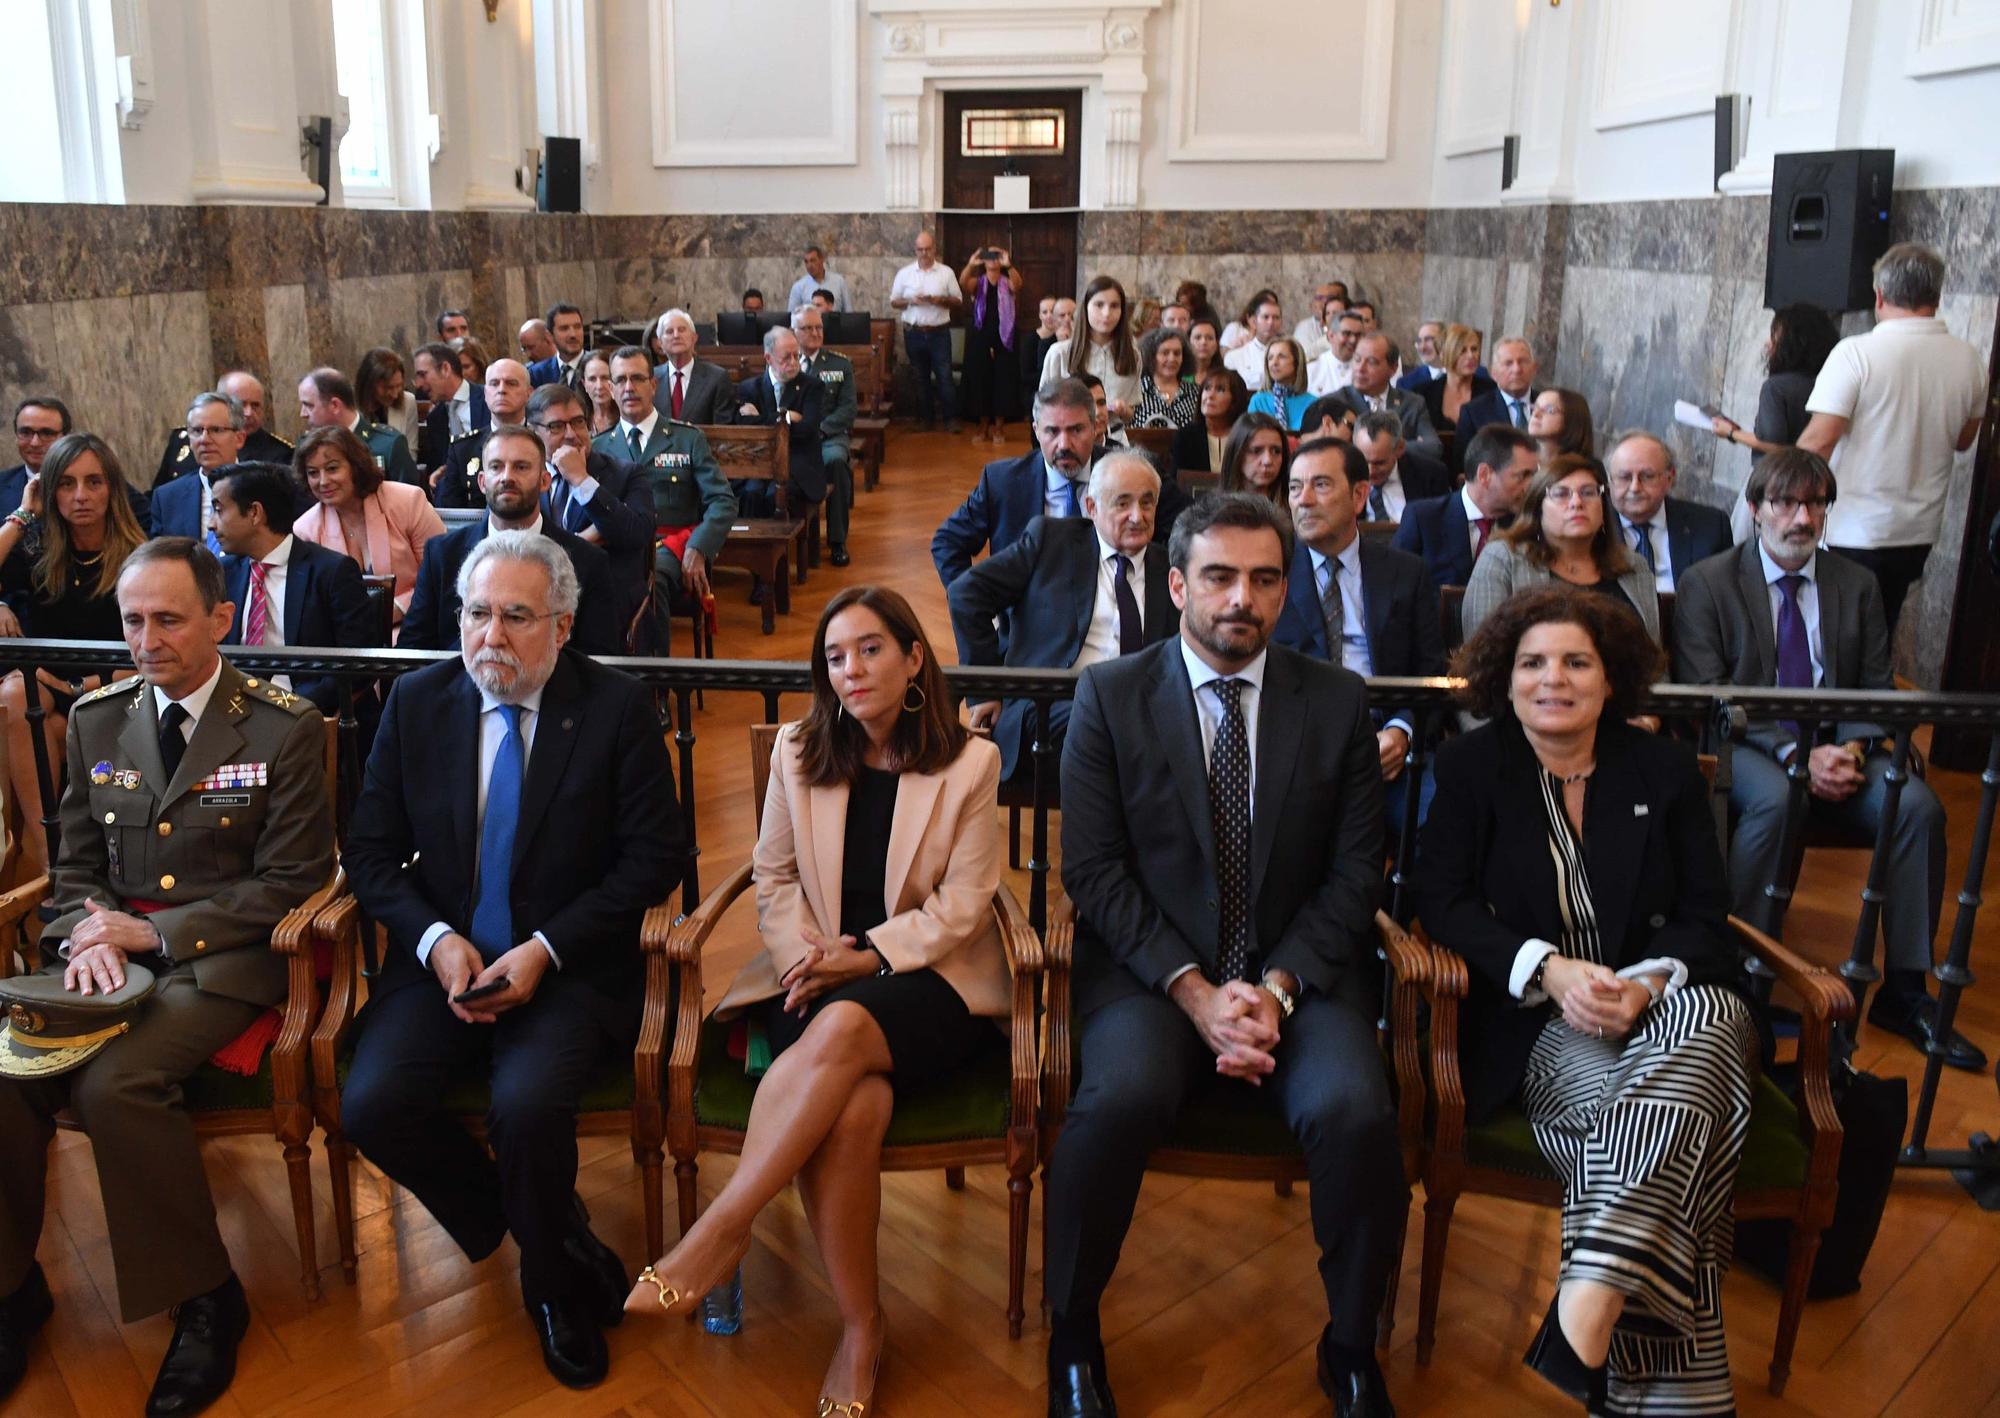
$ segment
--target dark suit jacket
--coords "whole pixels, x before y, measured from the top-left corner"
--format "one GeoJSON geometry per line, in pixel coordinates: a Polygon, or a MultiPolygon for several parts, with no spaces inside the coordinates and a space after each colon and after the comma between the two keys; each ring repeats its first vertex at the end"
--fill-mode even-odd
{"type": "MultiPolygon", "coordinates": [[[[458,572],[468,554],[488,533],[489,519],[484,518],[430,539],[426,546],[397,642],[398,649],[457,649],[461,644],[457,613],[461,605],[457,590],[458,572]]],[[[612,577],[610,562],[602,550],[558,528],[545,516],[542,521],[542,534],[556,541],[567,553],[577,573],[581,594],[569,644],[588,655],[624,654],[622,629],[617,613],[624,602],[612,577]]]]}
{"type": "MultiPolygon", "coordinates": [[[[1391,677],[1438,676],[1446,671],[1436,592],[1419,557],[1380,544],[1378,537],[1358,536],[1364,621],[1373,675],[1391,677]]],[[[1339,663],[1337,650],[1329,646],[1309,548],[1301,541],[1296,544],[1285,603],[1272,640],[1318,659],[1339,663]]],[[[1399,711],[1387,705],[1376,705],[1375,716],[1378,724],[1399,711]]],[[[1414,726],[1416,717],[1404,711],[1414,726]]]]}
{"type": "MultiPolygon", "coordinates": [[[[202,511],[203,481],[197,472],[177,478],[152,494],[151,507],[154,534],[161,536],[181,536],[199,539],[202,535],[202,511]]],[[[16,491],[16,506],[20,494],[16,491]]]]}
{"type": "MultiPolygon", "coordinates": [[[[1456,423],[1447,424],[1443,407],[1443,399],[1447,381],[1441,378],[1434,378],[1415,385],[1398,385],[1412,391],[1424,400],[1427,416],[1434,429],[1456,428],[1456,423]]],[[[1451,446],[1444,454],[1448,468],[1455,478],[1462,475],[1463,445],[1455,434],[1451,446]]],[[[1472,397],[1461,408],[1461,413],[1484,395],[1496,390],[1497,386],[1489,377],[1475,374],[1472,397]]]]}
{"type": "MultiPolygon", "coordinates": [[[[824,400],[823,387],[818,377],[801,374],[784,385],[783,410],[800,414],[800,419],[789,426],[789,464],[792,484],[812,502],[822,501],[826,494],[826,473],[821,451],[821,414],[824,400]]],[[[774,426],[780,421],[777,393],[769,378],[761,374],[736,385],[737,400],[756,406],[758,413],[753,417],[738,410],[737,422],[774,426]]]]}
{"type": "MultiPolygon", "coordinates": [[[[286,570],[281,626],[286,647],[380,648],[379,620],[370,602],[355,559],[295,536],[286,570]]],[[[227,596],[236,610],[224,644],[241,644],[248,607],[249,561],[244,556],[230,555],[221,558],[227,596]]],[[[329,715],[338,709],[337,680],[331,677],[293,677],[293,688],[329,715]]]]}
{"type": "MultiPolygon", "coordinates": [[[[1733,541],[1728,514],[1702,504],[1669,497],[1664,501],[1670,558],[1676,586],[1683,575],[1699,562],[1731,548],[1733,541]]],[[[1631,528],[1620,513],[1619,530],[1627,545],[1631,545],[1631,528]]]]}
{"type": "MultiPolygon", "coordinates": [[[[1460,452],[1460,457],[1479,428],[1492,424],[1513,425],[1504,395],[1496,384],[1490,391],[1474,398],[1461,407],[1456,427],[1454,445],[1460,452]]],[[[1530,404],[1541,390],[1532,386],[1526,399],[1530,404]]]]}
{"type": "MultiPolygon", "coordinates": [[[[1430,937],[1466,957],[1472,985],[1459,1024],[1468,1119],[1481,1119],[1515,1094],[1546,1012],[1522,1007],[1507,991],[1516,953],[1530,938],[1560,944],[1562,926],[1547,818],[1537,778],[1541,766],[1511,716],[1442,744],[1434,762],[1436,794],[1423,826],[1414,879],[1416,907],[1430,937]]],[[[1692,983],[1740,984],[1741,974],[1724,932],[1729,890],[1705,787],[1691,748],[1605,718],[1600,723],[1581,836],[1604,960],[1613,970],[1659,956],[1686,963],[1692,983]]]]}
{"type": "Polygon", "coordinates": [[[975,488],[938,529],[930,545],[934,564],[946,589],[968,568],[983,546],[996,555],[1018,540],[1030,521],[1046,512],[1046,469],[1039,451],[1016,458],[986,464],[975,488]]]}
{"type": "MultiPolygon", "coordinates": [[[[1062,759],[1062,884],[1077,910],[1073,967],[1078,1011],[1086,1014],[1124,996],[1161,989],[1185,965],[1216,969],[1219,921],[1213,833],[1200,727],[1178,637],[1085,670],[1079,680],[1062,759]]],[[[1372,1013],[1379,1008],[1379,980],[1371,929],[1382,877],[1383,827],[1379,757],[1363,683],[1346,670],[1274,645],[1268,651],[1256,732],[1251,844],[1252,948],[1259,965],[1292,971],[1305,987],[1372,1013]]]]}
{"type": "MultiPolygon", "coordinates": [[[[450,434],[449,403],[434,402],[420,426],[417,459],[428,470],[435,470],[445,459],[454,441],[450,434]]],[[[471,431],[478,432],[491,428],[492,416],[486,402],[483,386],[471,384],[469,391],[468,415],[471,431]]]]}
{"type": "MultiPolygon", "coordinates": [[[[719,366],[695,358],[688,371],[680,421],[698,425],[732,424],[738,421],[736,410],[738,402],[735,386],[719,366]]],[[[672,366],[663,362],[653,370],[658,383],[654,403],[663,417],[674,417],[671,408],[672,366]]]]}
{"type": "MultiPolygon", "coordinates": [[[[650,692],[630,678],[565,649],[544,691],[522,790],[513,865],[514,922],[521,939],[543,931],[561,959],[564,977],[582,981],[625,1010],[644,987],[638,937],[644,910],[669,896],[685,869],[685,840],[671,772],[650,692]]],[[[352,820],[343,863],[369,917],[387,927],[390,942],[375,996],[413,985],[439,988],[414,952],[426,929],[440,920],[462,936],[469,930],[477,892],[475,861],[480,835],[477,807],[480,693],[457,658],[401,676],[390,693],[352,820]]]]}
{"type": "Polygon", "coordinates": [[[580,536],[585,529],[595,526],[621,595],[620,627],[626,625],[644,597],[653,553],[656,522],[652,487],[644,469],[591,449],[586,452],[586,471],[599,483],[596,495],[588,503],[570,499],[563,479],[552,471],[552,490],[544,499],[544,514],[568,532],[580,536]]]}
{"type": "MultiPolygon", "coordinates": [[[[157,490],[197,467],[186,426],[173,429],[168,439],[152,485],[157,490]]],[[[238,459],[242,462],[265,462],[290,466],[293,454],[293,445],[262,428],[247,434],[238,459]]]]}
{"type": "Polygon", "coordinates": [[[1453,491],[1453,481],[1441,458],[1434,453],[1410,445],[1398,462],[1397,469],[1405,500],[1404,515],[1408,513],[1410,506],[1425,499],[1442,496],[1453,491]]]}
{"type": "MultiPolygon", "coordinates": [[[[949,588],[948,601],[961,664],[992,666],[1066,668],[1074,664],[1089,629],[1098,586],[1098,541],[1095,525],[1086,518],[1042,518],[1033,519],[1016,542],[965,571],[949,588]],[[993,622],[1003,612],[1009,617],[1009,635],[1004,647],[993,622]]],[[[1145,598],[1141,610],[1147,643],[1177,635],[1180,616],[1169,591],[1167,558],[1163,546],[1152,542],[1144,554],[1145,598]]],[[[1004,705],[993,737],[1002,754],[1002,779],[1013,775],[1032,706],[1028,700],[1009,700],[1004,705]]]]}
{"type": "Polygon", "coordinates": [[[463,508],[484,506],[484,498],[479,488],[473,462],[481,456],[486,436],[486,430],[480,430],[451,442],[443,457],[443,472],[429,492],[434,506],[463,508]]]}
{"type": "Polygon", "coordinates": [[[1210,466],[1206,421],[1198,417],[1195,421],[1176,430],[1170,448],[1170,455],[1176,471],[1211,472],[1219,473],[1220,469],[1210,466]]]}
{"type": "MultiPolygon", "coordinates": [[[[562,381],[563,369],[559,353],[530,363],[525,366],[530,376],[531,388],[562,381]]],[[[589,356],[589,351],[581,352],[575,362],[575,376],[569,383],[580,395],[583,391],[582,378],[582,369],[589,356]]]]}
{"type": "MultiPolygon", "coordinates": [[[[1418,450],[1441,463],[1443,456],[1441,441],[1431,423],[1424,398],[1420,394],[1391,386],[1385,393],[1388,409],[1397,414],[1402,423],[1405,442],[1413,450],[1418,450]]],[[[1358,419],[1370,411],[1366,397],[1350,385],[1325,396],[1337,400],[1355,410],[1358,419]]]]}
{"type": "MultiPolygon", "coordinates": [[[[1394,548],[1422,556],[1435,587],[1467,585],[1473,568],[1472,530],[1460,493],[1456,491],[1407,503],[1391,544],[1394,548]]],[[[1511,517],[1499,520],[1489,533],[1489,539],[1510,521],[1511,517]]]]}
{"type": "MultiPolygon", "coordinates": [[[[1700,685],[1775,686],[1777,669],[1776,633],[1756,537],[1676,574],[1673,662],[1676,682],[1700,685]]],[[[1881,591],[1874,575],[1857,563],[1821,549],[1814,558],[1824,688],[1885,690],[1893,688],[1889,639],[1881,591]]],[[[1774,756],[1795,738],[1789,727],[1774,721],[1752,723],[1746,741],[1774,756]]],[[[1871,741],[1887,736],[1880,724],[1856,721],[1836,723],[1830,742],[1871,741]]]]}

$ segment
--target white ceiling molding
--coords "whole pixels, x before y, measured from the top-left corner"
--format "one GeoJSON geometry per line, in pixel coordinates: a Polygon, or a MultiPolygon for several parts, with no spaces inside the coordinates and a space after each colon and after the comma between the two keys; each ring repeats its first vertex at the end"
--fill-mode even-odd
{"type": "Polygon", "coordinates": [[[1914,8],[1913,26],[1904,72],[1911,77],[1926,77],[2000,67],[2000,0],[1922,0],[1914,8]]]}
{"type": "Polygon", "coordinates": [[[1600,131],[1712,113],[1717,95],[1723,91],[1735,0],[1604,0],[1599,17],[1592,125],[1600,131]]]}
{"type": "Polygon", "coordinates": [[[768,55],[755,51],[691,52],[677,36],[677,16],[697,17],[705,22],[734,12],[705,0],[648,0],[651,66],[652,154],[655,167],[834,166],[855,164],[859,18],[853,0],[817,0],[826,22],[825,70],[818,74],[774,74],[768,55]],[[743,77],[736,89],[746,101],[762,104],[770,93],[782,91],[790,101],[810,101],[823,95],[823,105],[809,118],[786,124],[784,133],[737,136],[729,133],[691,132],[679,109],[685,75],[735,73],[743,77]]]}
{"type": "MultiPolygon", "coordinates": [[[[1356,112],[1339,127],[1314,129],[1309,121],[1319,115],[1308,98],[1279,84],[1280,91],[1262,93],[1273,126],[1261,131],[1220,131],[1204,124],[1201,97],[1204,83],[1267,85],[1255,72],[1214,72],[1228,62],[1221,36],[1243,36],[1250,27],[1236,0],[1176,0],[1173,20],[1169,158],[1178,162],[1307,162],[1384,160],[1388,155],[1394,43],[1395,0],[1353,0],[1348,8],[1359,9],[1359,25],[1329,23],[1327,30],[1341,34],[1347,74],[1358,76],[1358,84],[1338,91],[1355,99],[1356,112]]],[[[1288,37],[1252,31],[1247,53],[1268,64],[1271,43],[1285,43],[1288,37]]],[[[1322,47],[1311,45],[1313,58],[1324,59],[1322,47]]]]}

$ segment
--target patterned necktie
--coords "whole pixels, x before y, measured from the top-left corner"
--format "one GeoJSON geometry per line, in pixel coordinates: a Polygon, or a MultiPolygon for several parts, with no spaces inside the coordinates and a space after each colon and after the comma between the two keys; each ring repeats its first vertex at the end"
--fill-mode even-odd
{"type": "Polygon", "coordinates": [[[1277,419],[1282,426],[1288,429],[1292,426],[1287,415],[1288,389],[1282,384],[1273,384],[1272,389],[1273,400],[1277,419]]]}
{"type": "Polygon", "coordinates": [[[190,719],[189,711],[177,702],[170,702],[160,716],[159,749],[169,783],[176,773],[187,747],[187,740],[180,727],[190,719]]]}
{"type": "Polygon", "coordinates": [[[1636,524],[1631,527],[1634,541],[1634,548],[1645,562],[1649,569],[1657,575],[1658,568],[1650,535],[1649,524],[1636,524]]]}
{"type": "Polygon", "coordinates": [[[1383,486],[1375,483],[1371,488],[1368,501],[1371,521],[1385,522],[1393,519],[1387,506],[1383,486]]]}
{"type": "Polygon", "coordinates": [[[671,394],[671,413],[673,418],[680,419],[682,415],[683,401],[683,372],[677,368],[673,374],[673,384],[671,394]]]}
{"type": "Polygon", "coordinates": [[[1209,787],[1220,906],[1216,984],[1249,977],[1249,938],[1250,763],[1241,695],[1245,682],[1234,678],[1210,681],[1219,702],[1220,714],[1209,766],[1209,787]]]}
{"type": "Polygon", "coordinates": [[[1510,412],[1511,420],[1515,428],[1525,430],[1527,426],[1527,417],[1524,403],[1509,396],[1507,401],[1510,412]]]}
{"type": "Polygon", "coordinates": [[[1326,627],[1328,659],[1337,664],[1341,663],[1344,643],[1344,606],[1338,578],[1339,562],[1330,558],[1324,563],[1326,575],[1320,595],[1320,604],[1326,627]]]}
{"type": "Polygon", "coordinates": [[[1489,517],[1480,517],[1472,520],[1476,533],[1475,551],[1475,561],[1483,551],[1488,541],[1494,520],[1489,517]]]}
{"type": "MultiPolygon", "coordinates": [[[[1781,597],[1776,629],[1778,687],[1808,689],[1814,688],[1810,643],[1799,596],[1806,579],[1801,574],[1782,575],[1777,582],[1781,597]]],[[[1806,725],[1799,721],[1790,721],[1794,736],[1803,749],[1808,743],[1806,725]]]]}
{"type": "Polygon", "coordinates": [[[1142,616],[1130,579],[1131,563],[1128,557],[1120,554],[1114,556],[1114,588],[1117,613],[1117,627],[1120,656],[1131,654],[1144,647],[1144,637],[1142,616]]]}
{"type": "Polygon", "coordinates": [[[520,731],[520,706],[504,705],[498,710],[506,719],[506,731],[494,761],[488,783],[486,806],[481,829],[477,892],[470,932],[471,939],[488,963],[517,944],[512,914],[511,885],[523,774],[524,746],[520,731]]]}
{"type": "Polygon", "coordinates": [[[270,565],[256,560],[249,565],[249,591],[243,644],[253,646],[265,645],[269,628],[269,610],[267,590],[267,581],[270,565]]]}

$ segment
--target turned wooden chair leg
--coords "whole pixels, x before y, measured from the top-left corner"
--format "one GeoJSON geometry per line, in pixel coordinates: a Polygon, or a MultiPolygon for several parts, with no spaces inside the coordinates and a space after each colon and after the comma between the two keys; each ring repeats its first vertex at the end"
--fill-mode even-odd
{"type": "Polygon", "coordinates": [[[696,1184],[697,1164],[692,1158],[684,1159],[676,1158],[674,1168],[677,1190],[678,1217],[681,1235],[685,1236],[696,1220],[696,1184]]]}
{"type": "Polygon", "coordinates": [[[1009,1296],[1007,1316],[1009,1338],[1017,1340],[1021,1335],[1024,1318],[1025,1271],[1032,1187],[1031,1167],[1009,1177],[1009,1296]]]}
{"type": "Polygon", "coordinates": [[[1420,1288],[1416,1359],[1420,1365],[1429,1363],[1435,1342],[1435,1326],[1450,1226],[1456,1198],[1455,1194],[1428,1196],[1425,1207],[1425,1226],[1420,1288]]]}
{"type": "Polygon", "coordinates": [[[347,1284],[355,1284],[357,1272],[353,1169],[354,1148],[343,1137],[337,1120],[325,1132],[328,1167],[341,1269],[347,1284]]]}
{"type": "Polygon", "coordinates": [[[1280,1179],[1273,1183],[1274,1194],[1280,1198],[1290,1198],[1293,1194],[1293,1183],[1288,1179],[1280,1179]]]}
{"type": "Polygon", "coordinates": [[[320,1298],[313,1202],[310,1178],[310,1147],[305,1141],[286,1144],[283,1150],[290,1186],[299,1251],[302,1285],[306,1299],[312,1303],[320,1298]]]}
{"type": "Polygon", "coordinates": [[[1794,1222],[1787,1267],[1769,1374],[1769,1392],[1774,1396],[1783,1396],[1814,1263],[1821,1239],[1821,1228],[1794,1222]]]}
{"type": "Polygon", "coordinates": [[[945,1172],[946,1187],[954,1191],[960,1191],[964,1189],[965,1183],[965,1175],[963,1167],[946,1167],[945,1172]]]}

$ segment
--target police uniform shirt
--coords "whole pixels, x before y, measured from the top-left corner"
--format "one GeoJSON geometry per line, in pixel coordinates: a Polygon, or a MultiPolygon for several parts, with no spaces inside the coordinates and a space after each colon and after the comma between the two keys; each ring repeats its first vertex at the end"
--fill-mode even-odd
{"type": "Polygon", "coordinates": [[[627,458],[637,461],[643,448],[650,442],[661,417],[657,409],[650,407],[643,421],[635,424],[621,417],[619,428],[619,438],[625,446],[627,458]]]}

